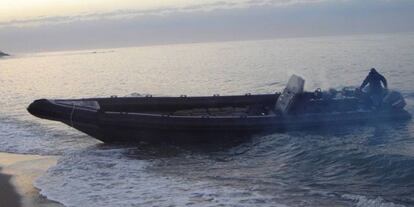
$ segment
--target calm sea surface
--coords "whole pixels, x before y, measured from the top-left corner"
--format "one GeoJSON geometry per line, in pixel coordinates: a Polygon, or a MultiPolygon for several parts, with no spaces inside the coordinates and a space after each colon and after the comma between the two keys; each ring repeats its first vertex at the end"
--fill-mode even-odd
{"type": "Polygon", "coordinates": [[[391,88],[400,90],[407,99],[407,110],[414,114],[414,34],[396,34],[288,39],[257,41],[195,44],[80,51],[18,55],[0,60],[0,151],[7,152],[49,155],[61,155],[57,165],[36,181],[35,186],[41,189],[42,194],[69,207],[87,206],[94,207],[119,206],[337,206],[414,206],[414,121],[363,126],[351,126],[320,131],[306,131],[283,133],[254,137],[249,141],[229,145],[189,146],[154,146],[142,145],[132,146],[106,145],[61,123],[37,119],[26,112],[27,105],[36,98],[71,98],[143,95],[150,94],[157,96],[196,95],[260,93],[273,93],[281,90],[291,74],[299,74],[306,78],[306,89],[311,90],[318,88],[337,88],[350,85],[359,85],[371,67],[375,67],[387,77],[391,88]]]}

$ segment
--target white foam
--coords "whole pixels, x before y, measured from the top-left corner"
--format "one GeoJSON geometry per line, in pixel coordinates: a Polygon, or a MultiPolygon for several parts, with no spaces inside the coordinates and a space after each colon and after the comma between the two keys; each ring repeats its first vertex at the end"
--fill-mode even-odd
{"type": "Polygon", "coordinates": [[[93,139],[86,135],[68,127],[60,123],[48,123],[48,125],[44,126],[35,122],[18,120],[10,117],[0,117],[0,151],[4,152],[28,154],[53,155],[60,155],[64,152],[69,151],[80,149],[100,143],[98,141],[93,139]]]}
{"type": "Polygon", "coordinates": [[[91,207],[130,206],[244,206],[277,206],[284,207],[285,205],[276,203],[273,198],[239,189],[235,189],[227,186],[223,186],[219,183],[211,183],[204,181],[187,180],[185,176],[181,177],[158,174],[147,169],[151,164],[152,161],[147,161],[128,158],[124,155],[126,149],[97,149],[81,152],[68,154],[59,159],[58,164],[41,177],[35,182],[35,186],[41,190],[41,194],[52,200],[58,201],[68,207],[86,206],[91,207]]]}
{"type": "Polygon", "coordinates": [[[365,196],[357,195],[346,194],[342,196],[344,198],[350,200],[354,202],[356,207],[406,207],[403,205],[397,204],[390,202],[385,201],[383,198],[379,197],[373,198],[369,198],[365,196]]]}

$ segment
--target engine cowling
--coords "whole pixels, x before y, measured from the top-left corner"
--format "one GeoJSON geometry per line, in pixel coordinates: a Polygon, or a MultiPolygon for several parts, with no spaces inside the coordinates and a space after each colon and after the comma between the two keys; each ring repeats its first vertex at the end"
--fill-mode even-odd
{"type": "Polygon", "coordinates": [[[406,105],[405,99],[404,98],[400,92],[394,91],[389,91],[385,97],[383,99],[383,104],[386,106],[396,109],[403,109],[406,105]]]}

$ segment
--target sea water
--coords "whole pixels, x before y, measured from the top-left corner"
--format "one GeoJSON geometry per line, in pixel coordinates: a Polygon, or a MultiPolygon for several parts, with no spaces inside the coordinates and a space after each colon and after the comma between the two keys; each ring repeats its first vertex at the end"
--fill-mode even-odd
{"type": "Polygon", "coordinates": [[[295,131],[255,137],[240,143],[222,144],[218,143],[205,146],[108,145],[102,143],[61,123],[38,119],[27,113],[26,108],[33,100],[41,98],[70,98],[124,96],[151,94],[155,96],[177,96],[184,94],[193,96],[218,94],[223,95],[274,93],[282,90],[290,74],[298,74],[306,78],[306,89],[311,91],[320,88],[337,88],[359,85],[373,66],[388,79],[389,87],[401,91],[406,99],[408,112],[414,114],[414,33],[388,34],[282,39],[254,41],[171,45],[28,54],[22,54],[0,60],[0,151],[7,152],[46,155],[61,155],[57,164],[35,182],[42,194],[69,207],[86,206],[94,207],[119,206],[339,206],[414,206],[414,122],[382,123],[363,126],[327,126],[322,130],[295,131]]]}

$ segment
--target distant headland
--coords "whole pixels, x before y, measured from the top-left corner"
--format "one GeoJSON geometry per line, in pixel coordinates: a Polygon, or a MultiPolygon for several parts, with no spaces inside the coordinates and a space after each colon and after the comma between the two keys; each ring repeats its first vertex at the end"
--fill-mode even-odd
{"type": "Polygon", "coordinates": [[[10,56],[10,55],[1,51],[0,52],[0,57],[6,56],[10,56]]]}

